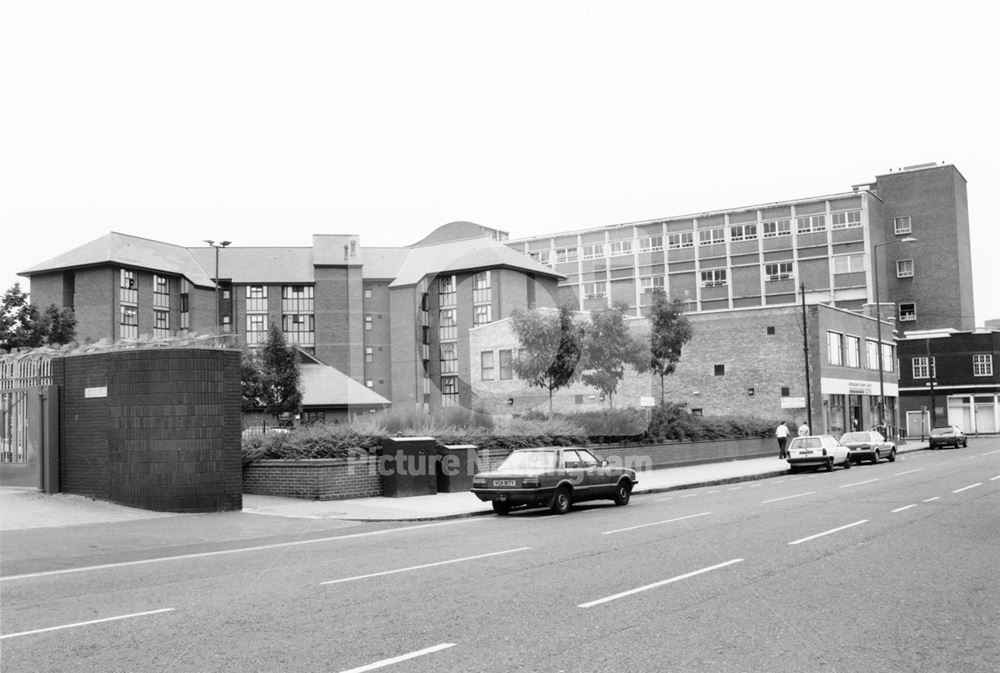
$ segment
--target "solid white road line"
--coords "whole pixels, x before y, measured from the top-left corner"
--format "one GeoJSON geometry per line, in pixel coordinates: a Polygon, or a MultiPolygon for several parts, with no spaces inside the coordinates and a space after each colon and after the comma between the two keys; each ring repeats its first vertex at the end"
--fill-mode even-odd
{"type": "Polygon", "coordinates": [[[699,495],[699,493],[694,493],[690,494],[682,495],[679,497],[683,498],[687,498],[694,497],[699,495]]]}
{"type": "Polygon", "coordinates": [[[892,513],[897,513],[918,506],[914,504],[910,504],[910,505],[905,506],[892,510],[892,513]]]}
{"type": "Polygon", "coordinates": [[[453,643],[444,643],[395,657],[378,661],[367,665],[342,671],[341,673],[362,673],[391,665],[450,648],[456,645],[453,643]]]}
{"type": "Polygon", "coordinates": [[[106,564],[1,577],[0,582],[50,576],[148,564],[170,561],[200,558],[305,545],[397,533],[434,527],[467,523],[485,520],[485,516],[468,518],[396,528],[337,536],[270,544],[207,552],[154,558],[136,561],[106,564]]]}
{"type": "Polygon", "coordinates": [[[668,497],[664,498],[659,498],[654,500],[654,502],[663,502],[668,501],[672,499],[672,497],[668,497]]]}
{"type": "Polygon", "coordinates": [[[912,473],[923,470],[925,468],[917,468],[915,469],[906,471],[898,473],[897,473],[893,476],[900,476],[912,473]]]}
{"type": "Polygon", "coordinates": [[[847,529],[869,522],[866,520],[861,520],[856,522],[842,526],[820,533],[788,543],[790,545],[795,545],[847,529]]]}
{"type": "Polygon", "coordinates": [[[986,456],[992,455],[998,453],[1000,453],[1000,450],[995,450],[986,453],[980,454],[979,455],[983,457],[986,456]]]}
{"type": "Polygon", "coordinates": [[[842,485],[838,487],[840,488],[851,487],[870,483],[875,482],[880,480],[880,478],[874,478],[868,480],[842,485]]]}
{"type": "Polygon", "coordinates": [[[782,497],[766,500],[761,502],[761,504],[766,504],[810,495],[815,494],[815,492],[806,492],[793,495],[782,497]]]}
{"type": "Polygon", "coordinates": [[[711,511],[697,514],[684,516],[667,520],[659,521],[637,525],[625,528],[617,529],[603,532],[602,535],[607,535],[649,527],[699,517],[711,514],[711,511]]]}
{"type": "Polygon", "coordinates": [[[15,633],[0,635],[0,639],[11,638],[66,629],[89,625],[157,614],[173,611],[174,607],[117,616],[63,625],[15,633]]]}
{"type": "Polygon", "coordinates": [[[440,566],[496,556],[529,550],[532,547],[522,547],[513,549],[447,560],[399,569],[380,572],[328,581],[321,582],[321,585],[328,585],[387,575],[440,566]]]}
{"type": "Polygon", "coordinates": [[[605,603],[648,590],[686,579],[718,569],[742,562],[745,559],[734,559],[729,561],[695,571],[672,578],[630,590],[600,599],[578,605],[579,608],[588,608],[605,603]]]}
{"type": "Polygon", "coordinates": [[[990,481],[994,481],[998,479],[1000,479],[1000,475],[998,475],[991,478],[990,481]]]}
{"type": "Polygon", "coordinates": [[[936,496],[935,497],[924,499],[923,502],[926,503],[932,502],[940,499],[940,497],[936,496]]]}
{"type": "Polygon", "coordinates": [[[977,482],[977,483],[954,490],[950,493],[956,494],[982,485],[982,482],[977,482]]]}

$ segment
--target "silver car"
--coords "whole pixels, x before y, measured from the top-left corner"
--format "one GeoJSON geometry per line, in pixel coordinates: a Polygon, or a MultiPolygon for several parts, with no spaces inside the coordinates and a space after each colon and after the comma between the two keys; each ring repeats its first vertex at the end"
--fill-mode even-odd
{"type": "Polygon", "coordinates": [[[819,435],[817,436],[805,436],[795,437],[789,445],[787,458],[791,471],[796,471],[801,468],[818,468],[822,467],[829,471],[833,469],[834,465],[840,465],[846,469],[851,468],[851,451],[834,437],[827,435],[819,435]]]}
{"type": "Polygon", "coordinates": [[[849,432],[842,435],[839,441],[850,449],[852,461],[857,464],[863,460],[869,460],[874,464],[878,463],[880,459],[884,458],[891,462],[895,462],[896,446],[893,442],[886,440],[878,431],[859,431],[857,432],[849,432]]]}

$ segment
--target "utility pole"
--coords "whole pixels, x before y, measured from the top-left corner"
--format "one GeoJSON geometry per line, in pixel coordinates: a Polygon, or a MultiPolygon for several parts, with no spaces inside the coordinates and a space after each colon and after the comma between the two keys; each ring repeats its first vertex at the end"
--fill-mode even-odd
{"type": "Polygon", "coordinates": [[[222,332],[220,322],[220,312],[221,308],[220,295],[219,272],[219,250],[230,245],[231,241],[225,240],[216,244],[214,240],[206,239],[204,241],[215,249],[215,270],[214,281],[215,303],[215,322],[214,333],[218,335],[222,332]]]}
{"type": "Polygon", "coordinates": [[[812,433],[816,435],[816,431],[813,426],[811,397],[808,335],[807,316],[804,283],[800,283],[803,328],[805,375],[806,403],[807,413],[807,423],[812,433]]]}

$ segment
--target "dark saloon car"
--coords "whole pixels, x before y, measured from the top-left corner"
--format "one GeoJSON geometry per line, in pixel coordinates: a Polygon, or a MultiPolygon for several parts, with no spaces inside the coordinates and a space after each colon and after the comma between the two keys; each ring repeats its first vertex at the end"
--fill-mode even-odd
{"type": "Polygon", "coordinates": [[[963,431],[958,426],[952,425],[939,427],[931,429],[929,441],[929,449],[935,449],[948,446],[956,448],[967,446],[967,437],[963,431]]]}
{"type": "Polygon", "coordinates": [[[609,466],[608,461],[600,461],[587,449],[572,447],[547,447],[514,450],[496,470],[474,474],[471,491],[482,501],[491,501],[494,511],[503,516],[516,506],[547,506],[560,515],[568,512],[574,502],[599,499],[611,499],[618,505],[626,505],[637,480],[635,471],[629,468],[609,466]]]}
{"type": "Polygon", "coordinates": [[[855,464],[863,460],[869,460],[873,463],[878,463],[881,458],[885,458],[890,462],[894,462],[896,455],[896,447],[894,443],[887,440],[878,431],[859,431],[846,433],[839,439],[840,443],[848,447],[851,452],[851,459],[855,464]]]}

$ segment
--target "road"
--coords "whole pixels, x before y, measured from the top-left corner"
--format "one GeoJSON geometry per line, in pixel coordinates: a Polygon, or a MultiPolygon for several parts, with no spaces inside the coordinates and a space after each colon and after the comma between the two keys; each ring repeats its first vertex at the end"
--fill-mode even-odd
{"type": "Polygon", "coordinates": [[[625,509],[602,503],[582,505],[563,517],[535,511],[424,524],[341,524],[342,528],[294,530],[286,536],[214,542],[209,531],[186,548],[157,549],[141,536],[97,557],[64,559],[40,549],[3,568],[0,638],[3,671],[323,671],[656,671],[713,672],[996,671],[1000,650],[1000,439],[977,439],[961,450],[907,453],[895,462],[637,497],[625,509]]]}

